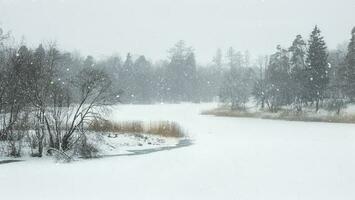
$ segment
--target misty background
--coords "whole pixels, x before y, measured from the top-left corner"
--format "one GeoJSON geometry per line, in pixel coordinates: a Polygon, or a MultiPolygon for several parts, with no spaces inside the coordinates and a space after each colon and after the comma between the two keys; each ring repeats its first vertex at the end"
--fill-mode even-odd
{"type": "Polygon", "coordinates": [[[167,58],[167,50],[179,40],[184,40],[195,49],[197,63],[209,63],[215,54],[217,48],[226,49],[231,46],[235,47],[240,50],[249,50],[252,55],[271,54],[277,45],[288,46],[297,34],[307,37],[311,29],[317,24],[321,29],[330,49],[334,48],[344,41],[348,41],[355,17],[355,2],[351,0],[328,1],[318,0],[189,0],[151,0],[147,1],[131,0],[39,0],[0,0],[0,26],[5,30],[10,30],[17,41],[25,40],[26,44],[35,47],[40,43],[48,41],[56,41],[60,49],[71,51],[79,51],[85,55],[91,55],[100,58],[117,53],[124,57],[129,52],[145,56],[154,61],[167,58]]]}

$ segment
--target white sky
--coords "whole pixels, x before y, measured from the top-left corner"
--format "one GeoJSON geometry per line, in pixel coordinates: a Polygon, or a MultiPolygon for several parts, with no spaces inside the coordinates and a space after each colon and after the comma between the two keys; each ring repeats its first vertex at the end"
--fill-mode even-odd
{"type": "Polygon", "coordinates": [[[70,51],[79,50],[84,55],[89,54],[100,57],[118,53],[123,57],[128,51],[137,54],[143,54],[154,60],[166,58],[168,49],[179,40],[184,40],[195,49],[198,62],[203,63],[209,62],[214,55],[217,48],[227,49],[230,45],[242,51],[247,49],[254,55],[272,53],[277,45],[289,46],[296,35],[301,34],[307,39],[314,25],[318,24],[324,35],[329,47],[333,48],[339,43],[349,39],[351,30],[355,23],[355,0],[350,0],[0,0],[0,26],[6,30],[10,30],[19,41],[23,35],[27,44],[32,45],[45,41],[57,41],[60,48],[70,51]]]}

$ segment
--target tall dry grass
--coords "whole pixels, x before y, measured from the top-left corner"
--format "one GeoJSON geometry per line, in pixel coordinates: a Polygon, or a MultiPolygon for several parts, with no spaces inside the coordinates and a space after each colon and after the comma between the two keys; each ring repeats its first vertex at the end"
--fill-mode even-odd
{"type": "Polygon", "coordinates": [[[212,115],[220,117],[224,117],[255,118],[266,119],[277,120],[296,121],[313,122],[317,122],[340,123],[355,123],[355,114],[337,115],[331,115],[331,114],[323,116],[322,115],[318,116],[311,112],[310,113],[306,112],[302,112],[298,113],[287,110],[282,111],[278,113],[273,113],[258,111],[253,112],[243,111],[232,111],[228,109],[222,108],[216,108],[218,109],[209,110],[201,112],[202,115],[212,115]]]}
{"type": "Polygon", "coordinates": [[[144,131],[144,127],[143,122],[139,121],[133,121],[115,122],[111,121],[102,119],[94,119],[89,125],[88,130],[98,132],[105,132],[124,133],[141,133],[144,131]]]}
{"type": "Polygon", "coordinates": [[[163,121],[158,121],[160,122],[156,122],[150,123],[149,127],[146,132],[148,134],[156,135],[166,137],[181,137],[185,136],[185,132],[180,125],[175,122],[163,121]]]}
{"type": "Polygon", "coordinates": [[[144,134],[155,135],[165,137],[173,137],[177,138],[185,136],[185,132],[180,125],[175,122],[166,121],[150,122],[149,124],[145,124],[141,121],[123,121],[115,122],[107,120],[101,119],[96,119],[91,122],[87,128],[87,130],[96,132],[117,133],[135,133],[133,134],[140,133],[144,134]]]}

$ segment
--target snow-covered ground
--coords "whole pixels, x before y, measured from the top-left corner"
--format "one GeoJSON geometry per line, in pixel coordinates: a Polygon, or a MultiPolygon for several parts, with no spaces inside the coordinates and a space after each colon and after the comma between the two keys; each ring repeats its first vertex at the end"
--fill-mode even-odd
{"type": "MultiPolygon", "coordinates": [[[[178,148],[182,145],[183,146],[189,145],[185,143],[187,142],[191,143],[188,137],[178,138],[172,138],[146,134],[142,133],[106,133],[88,132],[87,135],[88,143],[93,144],[97,150],[92,156],[96,157],[119,156],[117,155],[143,154],[145,151],[150,152],[161,151],[165,149],[178,148]]],[[[13,162],[15,160],[27,161],[30,160],[39,160],[35,157],[31,156],[32,153],[37,151],[37,149],[31,151],[29,144],[23,143],[21,149],[21,157],[17,158],[9,157],[7,148],[8,144],[0,141],[0,164],[13,162]]],[[[83,159],[82,157],[74,152],[68,152],[66,153],[76,161],[79,161],[83,159]]],[[[58,162],[65,161],[55,156],[49,156],[44,154],[42,158],[45,159],[54,159],[58,162]]],[[[58,154],[60,158],[61,155],[58,154]]]]}
{"type": "Polygon", "coordinates": [[[76,199],[90,200],[95,199],[102,199],[173,200],[221,199],[256,200],[263,199],[270,200],[317,199],[324,200],[331,199],[354,200],[355,196],[355,124],[338,124],[293,122],[257,119],[229,118],[198,115],[201,110],[213,108],[216,104],[181,104],[179,105],[133,105],[117,106],[109,117],[115,120],[141,120],[145,121],[172,120],[177,122],[188,131],[195,145],[171,150],[133,156],[123,156],[81,161],[67,164],[58,164],[48,160],[34,160],[0,165],[0,199],[10,200],[15,199],[23,200],[76,199]]]}
{"type": "MultiPolygon", "coordinates": [[[[108,156],[123,155],[127,155],[134,154],[135,151],[144,152],[144,150],[148,150],[152,151],[154,149],[158,149],[155,151],[159,151],[159,149],[163,149],[166,147],[176,147],[179,143],[180,139],[176,138],[166,138],[152,135],[138,134],[109,134],[105,133],[100,135],[100,139],[94,139],[94,141],[97,145],[99,151],[98,156],[108,156]]],[[[97,136],[97,133],[92,134],[97,136]]]]}

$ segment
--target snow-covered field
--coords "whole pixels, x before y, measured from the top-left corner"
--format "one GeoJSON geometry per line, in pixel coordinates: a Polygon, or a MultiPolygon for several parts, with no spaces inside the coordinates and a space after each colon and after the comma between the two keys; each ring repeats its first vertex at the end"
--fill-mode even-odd
{"type": "Polygon", "coordinates": [[[67,164],[57,164],[50,160],[34,160],[0,165],[0,199],[8,200],[17,199],[22,200],[81,199],[85,200],[98,199],[108,199],[169,200],[176,199],[180,200],[215,199],[257,200],[261,199],[272,200],[290,200],[297,199],[322,200],[333,199],[351,200],[355,199],[355,125],[349,124],[337,124],[294,122],[254,119],[216,117],[199,115],[200,110],[214,108],[214,104],[182,104],[178,105],[133,105],[117,106],[109,117],[116,120],[141,120],[145,121],[172,120],[181,124],[189,133],[195,145],[171,150],[133,156],[123,156],[81,161],[67,164]]]}

